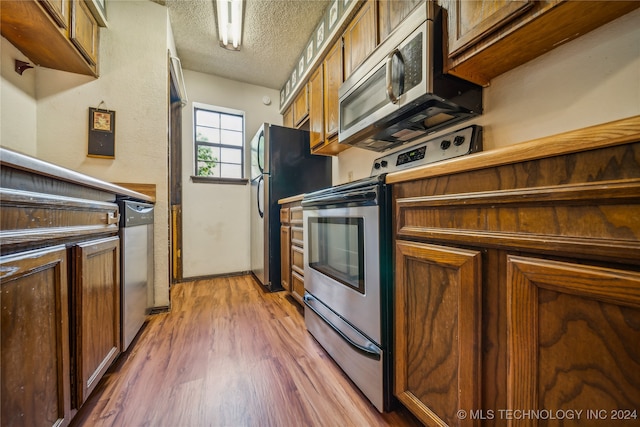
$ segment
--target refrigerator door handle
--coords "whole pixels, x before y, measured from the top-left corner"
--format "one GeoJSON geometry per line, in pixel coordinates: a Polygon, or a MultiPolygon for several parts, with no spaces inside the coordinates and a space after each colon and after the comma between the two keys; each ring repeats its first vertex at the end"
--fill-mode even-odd
{"type": "Polygon", "coordinates": [[[257,185],[257,189],[256,193],[257,201],[257,205],[258,213],[261,218],[264,218],[264,211],[262,205],[261,207],[261,202],[260,198],[261,194],[264,190],[264,178],[262,175],[258,178],[257,185]]]}
{"type": "MultiPolygon", "coordinates": [[[[258,137],[257,148],[257,163],[259,170],[261,174],[264,173],[264,166],[261,162],[260,154],[261,152],[261,143],[264,144],[264,142],[265,136],[264,131],[261,131],[258,137]]],[[[263,156],[264,158],[264,153],[263,156]]]]}

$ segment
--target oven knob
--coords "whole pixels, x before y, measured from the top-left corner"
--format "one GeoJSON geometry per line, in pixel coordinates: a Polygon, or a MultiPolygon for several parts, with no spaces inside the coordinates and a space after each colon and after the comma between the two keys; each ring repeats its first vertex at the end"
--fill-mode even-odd
{"type": "Polygon", "coordinates": [[[380,163],[376,162],[374,164],[374,168],[376,169],[380,169],[381,165],[380,163]]]}
{"type": "Polygon", "coordinates": [[[446,150],[447,149],[450,147],[451,143],[449,140],[443,140],[440,145],[442,150],[446,150]]]}
{"type": "Polygon", "coordinates": [[[388,166],[388,162],[386,160],[382,160],[384,161],[380,161],[382,162],[380,163],[383,168],[388,166]]]}
{"type": "Polygon", "coordinates": [[[465,141],[465,137],[461,135],[459,135],[454,138],[454,144],[455,146],[459,146],[463,144],[465,141]]]}

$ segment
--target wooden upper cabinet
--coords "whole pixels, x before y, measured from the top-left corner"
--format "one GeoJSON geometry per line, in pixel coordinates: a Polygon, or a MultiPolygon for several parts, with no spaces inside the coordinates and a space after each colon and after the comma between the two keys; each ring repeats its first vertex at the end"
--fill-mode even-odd
{"type": "Polygon", "coordinates": [[[343,81],[342,50],[342,42],[339,40],[332,48],[327,55],[324,61],[324,97],[325,137],[330,138],[338,134],[339,128],[339,88],[343,81]]]}
{"type": "Polygon", "coordinates": [[[423,0],[405,0],[401,1],[393,0],[378,0],[378,28],[379,42],[382,43],[386,38],[410,13],[418,4],[422,3],[423,0]]]}
{"type": "Polygon", "coordinates": [[[324,70],[324,143],[313,148],[312,151],[315,154],[330,155],[336,155],[352,146],[344,144],[339,144],[338,138],[339,124],[339,88],[343,81],[342,41],[340,38],[330,50],[324,60],[322,66],[324,70]]]}
{"type": "Polygon", "coordinates": [[[294,100],[292,105],[293,115],[293,123],[295,127],[299,127],[308,117],[309,113],[309,106],[308,87],[306,84],[301,90],[294,100]]]}
{"type": "Polygon", "coordinates": [[[311,149],[323,143],[325,138],[324,129],[324,92],[323,88],[324,78],[323,66],[321,64],[311,76],[308,83],[309,93],[309,121],[310,143],[311,149]]]}
{"type": "Polygon", "coordinates": [[[47,0],[43,2],[32,0],[21,1],[0,1],[0,33],[35,64],[48,68],[98,77],[98,33],[97,24],[83,0],[47,0]]]}
{"type": "Polygon", "coordinates": [[[42,3],[45,7],[60,28],[69,29],[69,15],[70,11],[69,7],[69,0],[42,0],[42,3]]]}
{"type": "Polygon", "coordinates": [[[453,56],[476,42],[489,33],[495,31],[503,25],[520,14],[533,5],[533,0],[499,0],[479,1],[455,0],[450,3],[452,7],[451,13],[455,20],[455,25],[449,28],[449,55],[453,56]]]}
{"type": "Polygon", "coordinates": [[[376,18],[376,4],[375,0],[367,0],[350,23],[343,34],[344,48],[344,79],[346,80],[351,74],[368,56],[375,48],[377,43],[376,18]]]}
{"type": "Polygon", "coordinates": [[[581,2],[562,0],[485,0],[479,1],[457,0],[441,0],[441,4],[446,10],[448,18],[448,43],[445,71],[464,79],[485,86],[495,77],[534,59],[562,44],[578,37],[639,7],[640,1],[603,1],[581,2]]]}
{"type": "Polygon", "coordinates": [[[290,128],[294,128],[293,111],[293,107],[291,106],[284,112],[283,119],[283,126],[286,127],[290,128]]]}
{"type": "Polygon", "coordinates": [[[70,39],[89,63],[93,65],[97,65],[98,47],[98,25],[87,5],[84,1],[73,1],[72,5],[73,9],[73,17],[71,29],[70,39]]]}

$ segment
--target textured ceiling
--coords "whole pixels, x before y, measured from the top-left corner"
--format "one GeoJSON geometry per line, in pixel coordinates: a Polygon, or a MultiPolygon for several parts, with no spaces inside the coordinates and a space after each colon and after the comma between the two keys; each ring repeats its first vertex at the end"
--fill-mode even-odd
{"type": "Polygon", "coordinates": [[[206,73],[279,90],[283,87],[307,43],[329,4],[330,0],[245,0],[244,22],[241,51],[237,52],[226,50],[219,46],[216,25],[214,0],[153,0],[168,7],[170,20],[175,40],[177,52],[184,69],[206,73]]]}

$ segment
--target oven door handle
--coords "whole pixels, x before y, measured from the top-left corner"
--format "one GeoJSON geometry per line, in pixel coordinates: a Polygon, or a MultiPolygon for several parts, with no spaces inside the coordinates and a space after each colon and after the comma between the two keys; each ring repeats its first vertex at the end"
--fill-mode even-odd
{"type": "Polygon", "coordinates": [[[306,307],[313,311],[317,315],[335,332],[356,351],[372,359],[377,360],[381,360],[381,351],[375,346],[364,346],[355,342],[336,326],[325,316],[317,309],[313,305],[314,301],[320,304],[323,304],[313,296],[307,293],[306,293],[303,300],[306,307]]]}
{"type": "Polygon", "coordinates": [[[313,207],[330,205],[359,204],[369,204],[369,202],[375,202],[377,198],[377,191],[368,191],[364,192],[343,194],[343,195],[335,194],[309,200],[303,200],[301,204],[304,207],[313,207]]]}

